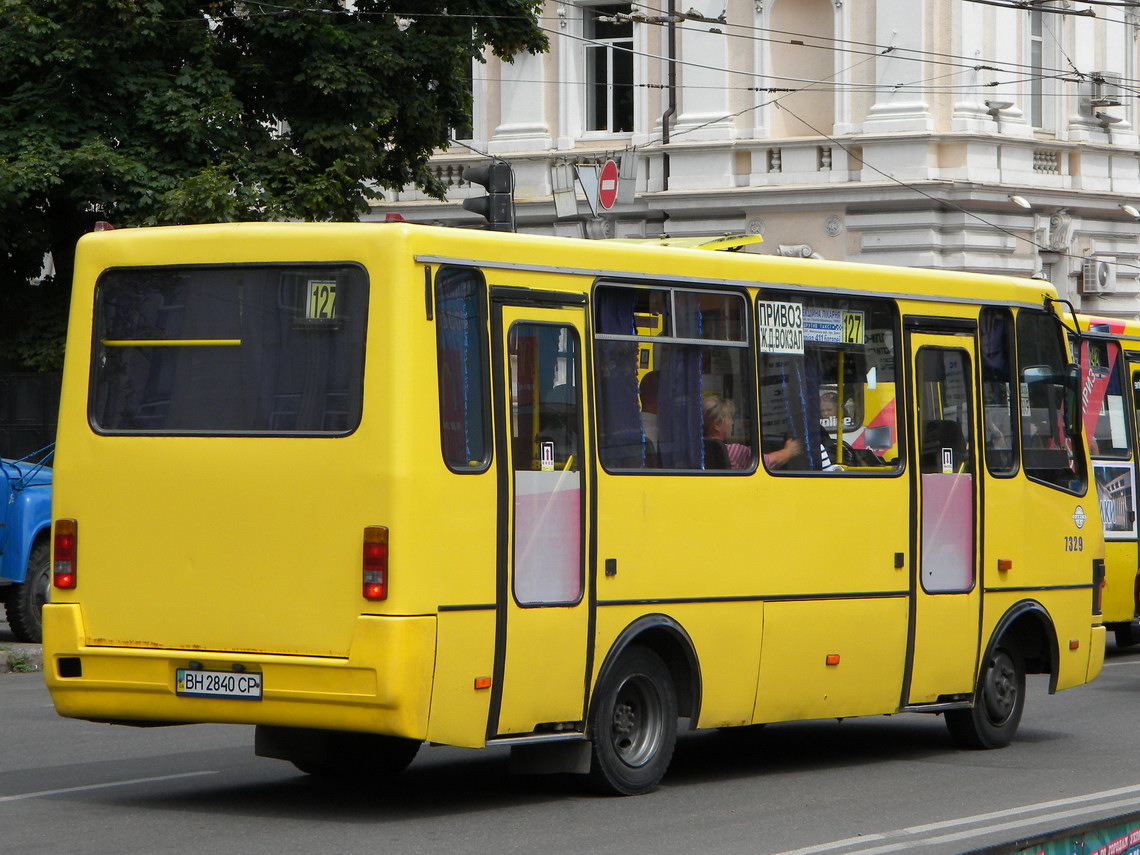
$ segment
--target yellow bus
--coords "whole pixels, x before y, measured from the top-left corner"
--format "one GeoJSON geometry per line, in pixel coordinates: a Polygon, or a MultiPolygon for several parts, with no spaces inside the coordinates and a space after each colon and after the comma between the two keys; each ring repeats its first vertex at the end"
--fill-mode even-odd
{"type": "Polygon", "coordinates": [[[1043,282],[764,256],[391,224],[237,224],[107,231],[83,237],[78,250],[57,446],[53,600],[44,610],[47,685],[62,716],[131,725],[207,722],[256,724],[255,751],[315,774],[376,777],[403,769],[423,742],[471,747],[510,746],[520,769],[588,773],[600,790],[632,795],[653,789],[670,763],[679,721],[690,729],[907,712],[940,714],[963,747],[1005,746],[1022,717],[1026,673],[1048,674],[1051,692],[1083,684],[1099,674],[1105,652],[1099,601],[1104,549],[1064,332],[1043,282]],[[876,408],[878,438],[852,447],[820,410],[826,392],[876,408]]]}
{"type": "Polygon", "coordinates": [[[1102,602],[1105,628],[1113,631],[1118,647],[1127,647],[1140,642],[1140,571],[1137,537],[1137,462],[1140,458],[1140,448],[1137,444],[1137,407],[1140,402],[1140,322],[1080,315],[1076,319],[1081,335],[1073,341],[1081,369],[1082,406],[1092,459],[1092,476],[1097,492],[1106,543],[1105,580],[1102,602]]]}

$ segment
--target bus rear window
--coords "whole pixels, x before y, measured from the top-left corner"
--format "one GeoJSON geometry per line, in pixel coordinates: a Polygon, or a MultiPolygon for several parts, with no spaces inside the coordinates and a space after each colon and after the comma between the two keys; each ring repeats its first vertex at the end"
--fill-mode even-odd
{"type": "Polygon", "coordinates": [[[306,266],[247,266],[115,269],[104,273],[97,284],[89,417],[94,430],[104,433],[153,433],[223,435],[343,435],[357,428],[361,415],[368,281],[363,269],[350,265],[306,266]]]}

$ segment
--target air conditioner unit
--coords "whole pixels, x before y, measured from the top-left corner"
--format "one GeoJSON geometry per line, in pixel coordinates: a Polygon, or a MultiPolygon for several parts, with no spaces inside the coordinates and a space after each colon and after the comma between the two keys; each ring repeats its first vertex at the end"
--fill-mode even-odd
{"type": "Polygon", "coordinates": [[[1095,71],[1090,73],[1090,106],[1096,108],[1122,105],[1122,75],[1116,72],[1102,71],[1095,71]]]}
{"type": "Polygon", "coordinates": [[[1114,293],[1116,289],[1116,258],[1101,257],[1087,258],[1083,261],[1081,280],[1079,286],[1080,293],[1084,295],[1101,295],[1114,293]]]}

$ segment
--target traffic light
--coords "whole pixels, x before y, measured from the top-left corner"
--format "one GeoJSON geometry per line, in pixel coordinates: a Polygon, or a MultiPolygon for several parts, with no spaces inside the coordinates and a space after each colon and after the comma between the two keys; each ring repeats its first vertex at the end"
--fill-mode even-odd
{"type": "Polygon", "coordinates": [[[463,179],[472,183],[484,186],[489,195],[465,199],[462,203],[463,208],[483,216],[489,223],[488,228],[499,231],[515,232],[515,217],[513,193],[513,171],[508,163],[501,161],[495,161],[487,165],[467,168],[463,172],[463,179]]]}

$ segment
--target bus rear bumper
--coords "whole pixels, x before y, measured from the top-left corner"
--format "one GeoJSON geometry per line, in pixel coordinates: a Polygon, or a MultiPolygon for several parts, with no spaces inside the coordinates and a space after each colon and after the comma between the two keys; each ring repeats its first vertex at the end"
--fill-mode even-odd
{"type": "Polygon", "coordinates": [[[1105,658],[1106,630],[1105,626],[1093,626],[1091,629],[1090,648],[1087,673],[1085,682],[1090,682],[1101,673],[1105,658]]]}
{"type": "Polygon", "coordinates": [[[87,645],[80,606],[72,604],[46,604],[43,611],[45,679],[58,713],[66,717],[139,725],[198,723],[264,724],[379,733],[418,739],[426,738],[435,651],[435,616],[397,617],[362,616],[358,617],[348,658],[87,645]],[[261,674],[261,698],[192,697],[176,693],[176,671],[190,667],[211,671],[261,674]]]}

